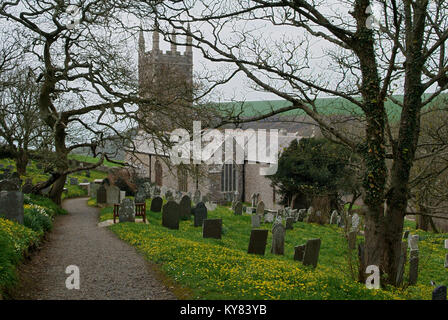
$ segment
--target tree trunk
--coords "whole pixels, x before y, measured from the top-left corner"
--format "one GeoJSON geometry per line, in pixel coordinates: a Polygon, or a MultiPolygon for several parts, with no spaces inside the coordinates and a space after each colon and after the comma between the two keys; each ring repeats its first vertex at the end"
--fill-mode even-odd
{"type": "Polygon", "coordinates": [[[23,176],[26,175],[26,170],[29,158],[26,152],[22,150],[18,150],[15,158],[16,168],[16,169],[19,175],[23,176]]]}

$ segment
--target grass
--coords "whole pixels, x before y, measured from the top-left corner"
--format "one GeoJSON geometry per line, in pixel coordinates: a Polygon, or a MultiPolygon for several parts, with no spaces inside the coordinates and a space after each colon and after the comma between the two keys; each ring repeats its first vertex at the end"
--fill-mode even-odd
{"type": "MultiPolygon", "coordinates": [[[[288,230],[285,240],[285,256],[278,256],[270,253],[271,233],[269,234],[265,257],[247,254],[251,226],[250,215],[236,216],[226,207],[219,207],[214,211],[209,213],[208,218],[223,218],[223,239],[219,240],[202,238],[202,229],[193,227],[192,221],[180,221],[180,230],[170,230],[161,226],[161,213],[147,212],[149,224],[121,223],[108,227],[119,237],[137,248],[148,260],[159,264],[164,273],[178,284],[191,290],[193,299],[282,299],[329,300],[414,299],[431,299],[432,288],[429,284],[430,279],[439,284],[448,284],[448,270],[443,267],[444,251],[442,241],[447,235],[436,235],[421,231],[416,232],[421,236],[420,247],[421,251],[419,283],[414,287],[388,288],[378,290],[367,290],[364,284],[355,282],[351,276],[349,265],[350,257],[354,259],[355,253],[348,250],[346,241],[339,227],[328,225],[322,226],[314,224],[296,223],[293,230],[288,230]],[[318,266],[314,271],[293,260],[294,246],[305,243],[310,238],[320,238],[322,242],[318,266]]],[[[111,208],[103,208],[100,215],[101,222],[111,218],[111,208]]],[[[408,220],[405,228],[416,228],[408,220]]],[[[261,227],[271,230],[272,224],[266,224],[261,227]]],[[[150,200],[146,207],[150,209],[150,200]]],[[[364,240],[359,236],[358,241],[364,240]]]]}

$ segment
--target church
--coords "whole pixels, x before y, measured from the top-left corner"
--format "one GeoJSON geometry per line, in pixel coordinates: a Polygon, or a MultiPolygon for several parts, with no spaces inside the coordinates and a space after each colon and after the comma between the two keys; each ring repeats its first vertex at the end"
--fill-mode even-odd
{"type": "MultiPolygon", "coordinates": [[[[281,209],[281,197],[272,186],[267,176],[262,174],[263,168],[267,168],[270,164],[265,161],[250,158],[248,151],[251,147],[247,140],[241,144],[231,141],[235,155],[240,147],[244,157],[243,161],[227,160],[223,159],[222,163],[203,163],[192,166],[193,170],[189,169],[182,165],[174,165],[171,160],[169,151],[165,149],[156,136],[146,133],[151,131],[141,127],[134,141],[133,151],[127,150],[125,160],[136,168],[139,176],[143,178],[148,178],[157,185],[183,192],[189,192],[193,193],[198,190],[212,201],[222,203],[233,199],[235,194],[242,202],[251,202],[252,194],[259,194],[259,199],[263,201],[267,209],[281,209]]],[[[151,106],[149,111],[142,105],[140,117],[145,117],[145,127],[150,129],[156,127],[162,127],[166,133],[172,132],[176,127],[176,123],[172,121],[165,121],[161,108],[165,112],[179,112],[181,103],[192,104],[193,64],[193,56],[192,47],[187,45],[185,52],[179,52],[175,44],[171,43],[171,49],[165,52],[159,49],[160,37],[157,31],[152,34],[152,49],[147,52],[144,34],[140,32],[139,43],[138,65],[140,94],[144,97],[151,97],[157,99],[157,107],[151,106]]],[[[277,141],[276,150],[267,150],[268,153],[279,152],[288,146],[293,140],[297,140],[314,135],[314,126],[280,121],[259,121],[240,125],[239,129],[249,132],[266,133],[268,141],[273,141],[274,135],[277,141]]],[[[218,145],[220,154],[224,154],[225,144],[230,141],[218,145]]],[[[270,101],[261,103],[281,104],[285,101],[270,101]]],[[[187,118],[192,122],[196,119],[192,116],[187,118]]],[[[191,38],[187,38],[187,44],[191,44],[191,38]]],[[[257,102],[253,102],[252,107],[257,107],[257,102]]],[[[251,106],[250,101],[244,105],[251,106]]],[[[224,134],[224,128],[219,130],[224,134]]]]}

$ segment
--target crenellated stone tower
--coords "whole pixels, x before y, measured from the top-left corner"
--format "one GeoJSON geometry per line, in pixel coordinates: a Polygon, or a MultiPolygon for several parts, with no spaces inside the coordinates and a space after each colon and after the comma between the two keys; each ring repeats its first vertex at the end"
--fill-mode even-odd
{"type": "MultiPolygon", "coordinates": [[[[145,38],[142,30],[139,35],[139,51],[138,57],[139,61],[138,65],[140,93],[142,97],[153,99],[154,103],[149,106],[140,106],[141,116],[147,118],[152,118],[158,110],[162,110],[166,114],[171,108],[173,112],[179,112],[182,106],[191,106],[193,98],[193,63],[192,40],[190,36],[187,37],[187,44],[185,52],[183,53],[177,51],[176,36],[173,31],[171,38],[171,50],[164,52],[160,49],[160,35],[156,27],[152,37],[152,50],[146,52],[145,38]]],[[[166,123],[168,127],[175,125],[166,123]]],[[[162,124],[159,118],[158,125],[162,124]]]]}

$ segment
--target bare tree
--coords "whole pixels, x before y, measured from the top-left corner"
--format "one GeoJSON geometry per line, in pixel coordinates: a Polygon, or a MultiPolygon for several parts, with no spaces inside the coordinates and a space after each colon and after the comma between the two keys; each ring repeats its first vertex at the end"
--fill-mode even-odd
{"type": "Polygon", "coordinates": [[[290,102],[291,106],[269,111],[244,121],[255,121],[283,112],[296,109],[302,110],[319,125],[323,133],[331,139],[348,146],[361,155],[364,162],[363,200],[366,206],[365,255],[363,265],[379,265],[387,283],[395,284],[402,239],[403,224],[409,197],[409,178],[419,140],[421,110],[448,88],[447,75],[448,66],[445,51],[448,28],[446,1],[410,0],[371,1],[367,0],[339,1],[295,0],[270,1],[258,0],[228,1],[199,0],[187,2],[166,1],[156,7],[158,21],[165,32],[174,28],[179,35],[193,36],[193,43],[208,60],[235,67],[228,79],[241,72],[261,90],[273,93],[290,102]],[[333,125],[331,118],[325,117],[315,98],[324,94],[340,98],[363,115],[364,135],[358,139],[351,137],[333,125]],[[399,108],[399,129],[393,136],[385,102],[389,99],[399,108]],[[382,11],[382,17],[375,16],[370,9],[376,3],[382,11]],[[324,49],[315,48],[318,40],[324,49]],[[397,99],[396,94],[402,93],[404,99],[397,99]],[[424,96],[424,92],[433,92],[424,96]]]}

